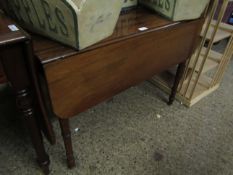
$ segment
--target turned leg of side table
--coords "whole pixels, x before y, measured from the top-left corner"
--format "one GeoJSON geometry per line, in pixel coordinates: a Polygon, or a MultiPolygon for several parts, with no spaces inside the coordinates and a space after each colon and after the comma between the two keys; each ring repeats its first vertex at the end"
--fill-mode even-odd
{"type": "Polygon", "coordinates": [[[175,99],[175,98],[179,84],[184,72],[186,64],[186,61],[183,62],[178,65],[178,66],[174,82],[171,92],[170,97],[169,95],[169,100],[167,104],[170,105],[172,105],[175,99]]]}
{"type": "Polygon", "coordinates": [[[49,174],[49,166],[50,162],[49,157],[46,153],[44,147],[43,142],[42,135],[38,126],[36,122],[35,112],[34,108],[32,95],[28,89],[23,89],[25,90],[17,91],[16,93],[16,97],[17,105],[18,109],[22,112],[24,121],[29,131],[30,136],[37,155],[37,161],[38,163],[45,175],[49,174]]]}
{"type": "Polygon", "coordinates": [[[24,45],[14,45],[10,46],[6,46],[0,50],[1,56],[0,58],[8,81],[11,83],[10,84],[16,95],[17,106],[19,110],[23,113],[23,118],[30,135],[32,143],[35,149],[37,160],[40,166],[45,174],[49,174],[49,163],[50,165],[49,157],[46,152],[44,146],[42,136],[40,129],[36,120],[35,107],[36,103],[35,92],[31,83],[27,65],[25,61],[25,52],[24,45]]]}
{"type": "Polygon", "coordinates": [[[72,141],[71,136],[69,121],[69,119],[59,119],[60,126],[63,138],[66,151],[67,161],[68,168],[70,168],[70,169],[74,167],[75,167],[75,161],[73,153],[72,141]]]}

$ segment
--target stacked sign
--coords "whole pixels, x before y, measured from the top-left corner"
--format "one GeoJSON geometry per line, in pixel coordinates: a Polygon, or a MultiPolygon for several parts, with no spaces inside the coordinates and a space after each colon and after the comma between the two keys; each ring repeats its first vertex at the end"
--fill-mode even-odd
{"type": "Polygon", "coordinates": [[[119,16],[124,0],[22,0],[1,0],[4,4],[5,10],[10,16],[17,20],[19,24],[28,29],[32,31],[43,35],[51,38],[65,44],[73,47],[77,49],[82,49],[87,47],[111,35],[112,34],[119,16]]]}

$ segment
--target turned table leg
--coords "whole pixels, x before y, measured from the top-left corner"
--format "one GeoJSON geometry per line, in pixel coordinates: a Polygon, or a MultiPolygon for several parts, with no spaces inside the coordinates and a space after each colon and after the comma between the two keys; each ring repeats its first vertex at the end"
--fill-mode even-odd
{"type": "Polygon", "coordinates": [[[73,153],[72,141],[71,136],[69,121],[68,119],[59,119],[60,126],[61,130],[61,133],[63,137],[65,147],[66,151],[67,161],[68,168],[70,168],[70,169],[74,167],[75,167],[75,161],[73,153]]]}
{"type": "Polygon", "coordinates": [[[38,164],[46,175],[49,174],[49,163],[50,165],[49,157],[46,152],[44,147],[42,135],[36,119],[35,106],[36,105],[35,90],[32,85],[30,75],[27,64],[25,60],[25,55],[26,51],[23,44],[17,45],[6,46],[0,50],[1,57],[0,57],[7,79],[10,83],[10,84],[16,95],[16,100],[18,109],[23,113],[23,118],[30,135],[32,143],[35,149],[38,164]]]}
{"type": "Polygon", "coordinates": [[[36,152],[37,156],[37,161],[38,163],[45,175],[49,174],[49,166],[50,162],[49,157],[45,151],[45,148],[44,148],[42,135],[38,126],[36,122],[36,120],[32,97],[30,91],[26,89],[16,92],[16,97],[17,105],[18,109],[22,112],[23,116],[23,119],[29,131],[30,136],[31,140],[36,152]]]}
{"type": "Polygon", "coordinates": [[[172,105],[175,99],[175,98],[179,84],[184,72],[186,64],[186,61],[183,62],[178,65],[178,66],[174,82],[171,92],[170,97],[169,95],[169,100],[167,104],[170,105],[172,105]]]}

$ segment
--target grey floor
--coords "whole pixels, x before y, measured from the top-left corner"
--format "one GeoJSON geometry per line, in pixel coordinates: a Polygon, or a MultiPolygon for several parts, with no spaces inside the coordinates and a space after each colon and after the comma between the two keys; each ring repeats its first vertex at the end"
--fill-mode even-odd
{"type": "MultiPolygon", "coordinates": [[[[233,62],[232,60],[221,86],[218,90],[189,109],[176,102],[173,106],[169,107],[164,102],[167,96],[157,88],[146,82],[130,89],[113,98],[113,100],[99,105],[71,120],[73,143],[76,158],[78,166],[72,170],[67,170],[66,165],[63,143],[60,135],[60,131],[56,119],[53,123],[57,137],[57,144],[51,147],[46,141],[46,147],[51,159],[51,174],[54,175],[124,175],[233,175],[233,75],[233,62]],[[81,129],[76,132],[76,128],[81,129]]],[[[24,130],[20,121],[20,116],[16,111],[14,107],[14,100],[8,88],[0,87],[0,175],[36,175],[41,173],[34,159],[34,153],[26,131],[24,130]]]]}

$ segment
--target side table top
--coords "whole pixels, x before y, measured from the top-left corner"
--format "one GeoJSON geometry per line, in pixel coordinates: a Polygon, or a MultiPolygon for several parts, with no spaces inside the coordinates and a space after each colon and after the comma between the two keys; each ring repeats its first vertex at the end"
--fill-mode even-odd
{"type": "Polygon", "coordinates": [[[19,42],[23,42],[21,41],[30,39],[30,36],[16,24],[17,23],[7,17],[0,11],[0,47],[19,42]]]}

